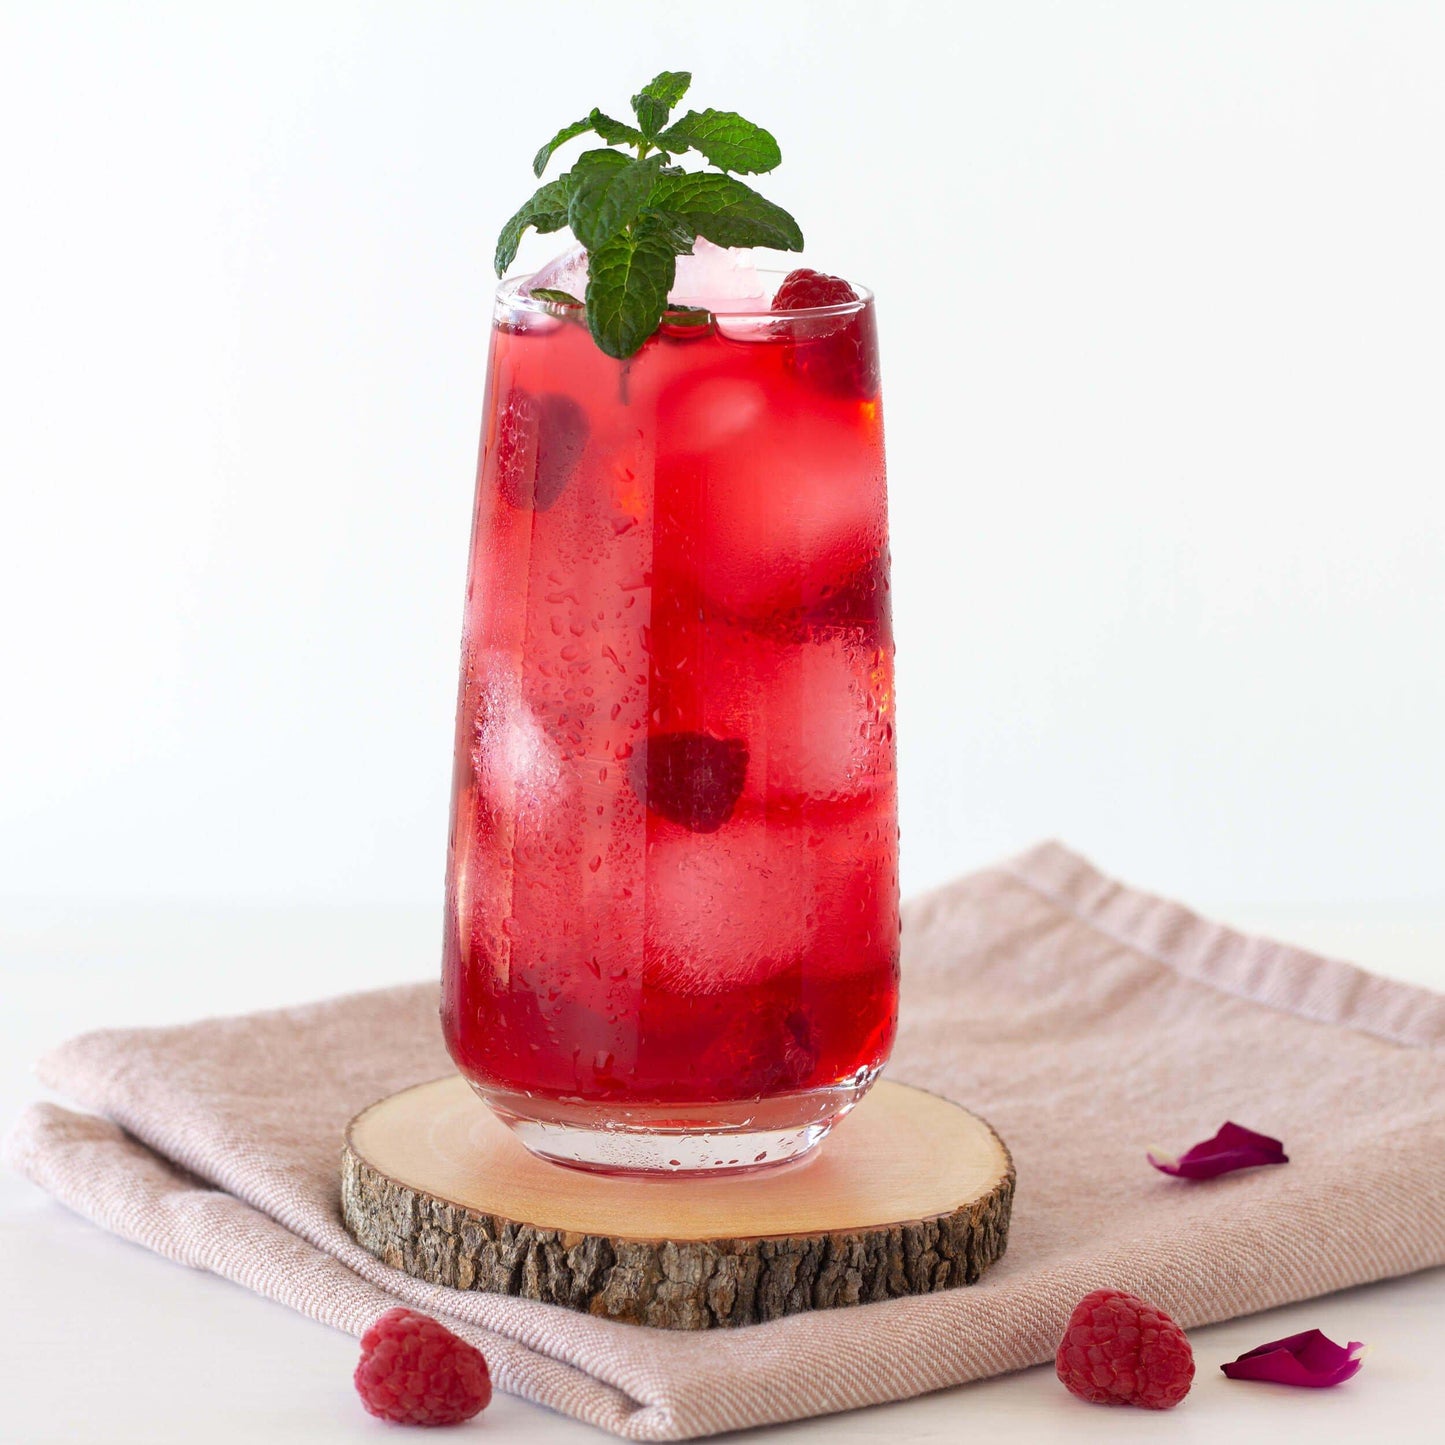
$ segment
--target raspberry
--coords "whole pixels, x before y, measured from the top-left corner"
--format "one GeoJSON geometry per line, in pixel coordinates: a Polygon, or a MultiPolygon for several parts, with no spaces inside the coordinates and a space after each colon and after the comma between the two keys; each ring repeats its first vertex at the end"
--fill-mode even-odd
{"type": "Polygon", "coordinates": [[[859,299],[851,285],[841,278],[828,275],[809,268],[798,268],[787,275],[772,299],[771,311],[787,311],[855,302],[859,299]]]}
{"type": "Polygon", "coordinates": [[[378,1316],[361,1338],[361,1357],[354,1375],[355,1386],[367,1411],[374,1416],[397,1423],[429,1426],[455,1424],[470,1419],[487,1406],[492,1394],[487,1362],[481,1353],[431,1317],[406,1308],[393,1308],[378,1316]]]}
{"type": "Polygon", "coordinates": [[[497,471],[501,493],[509,505],[521,509],[548,510],[560,497],[585,453],[590,427],[585,413],[578,403],[565,395],[548,393],[535,397],[518,387],[512,388],[501,411],[496,441],[497,471]]]}
{"type": "MultiPolygon", "coordinates": [[[[801,317],[787,326],[793,344],[791,362],[794,369],[822,390],[852,400],[872,400],[879,392],[876,330],[871,306],[833,316],[801,317]]],[[[845,280],[807,269],[791,271],[777,291],[770,306],[774,312],[793,312],[805,308],[826,307],[858,302],[857,293],[845,280]]]]}
{"type": "Polygon", "coordinates": [[[645,803],[662,816],[697,833],[712,833],[731,817],[743,789],[748,761],[748,747],[739,739],[720,739],[694,731],[651,734],[646,752],[645,803]]]}
{"type": "Polygon", "coordinates": [[[1056,1355],[1056,1373],[1070,1392],[1091,1403],[1136,1405],[1163,1410],[1178,1404],[1188,1392],[1195,1372],[1192,1351],[1184,1332],[1167,1314],[1133,1295],[1114,1289],[1099,1289],[1086,1296],[1074,1309],[1056,1355]]]}
{"type": "MultiPolygon", "coordinates": [[[[760,1026],[782,1046],[765,1059],[749,1054],[731,1074],[725,1067],[721,1076],[729,1079],[729,1087],[737,1090],[737,1096],[758,1098],[775,1093],[795,1091],[805,1087],[817,1064],[818,1054],[807,1015],[792,1009],[782,1019],[779,1029],[776,1017],[759,1019],[760,1026]]],[[[736,1050],[736,1037],[725,1031],[719,1040],[718,1052],[736,1050]]],[[[728,1058],[736,1058],[735,1053],[729,1053],[728,1058]]]]}

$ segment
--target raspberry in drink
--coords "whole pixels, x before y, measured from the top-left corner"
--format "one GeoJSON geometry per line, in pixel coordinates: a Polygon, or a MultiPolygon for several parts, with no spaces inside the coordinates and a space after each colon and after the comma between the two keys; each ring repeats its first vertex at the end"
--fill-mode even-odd
{"type": "Polygon", "coordinates": [[[585,308],[544,277],[500,288],[493,329],[465,620],[449,862],[442,1019],[451,1056],[476,1089],[534,1151],[575,1165],[625,1171],[712,1171],[761,1167],[806,1153],[863,1094],[887,1059],[895,1031],[898,973],[896,786],[883,442],[872,298],[834,279],[796,271],[771,296],[700,297],[710,308],[665,308],[631,349],[603,329],[605,255],[592,247],[585,308]]]}

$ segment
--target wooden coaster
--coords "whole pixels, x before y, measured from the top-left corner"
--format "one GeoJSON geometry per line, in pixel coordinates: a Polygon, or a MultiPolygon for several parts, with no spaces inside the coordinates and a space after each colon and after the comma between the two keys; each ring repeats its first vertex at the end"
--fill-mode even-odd
{"type": "Polygon", "coordinates": [[[938,1096],[888,1081],[878,1084],[805,1162],[773,1172],[704,1179],[612,1178],[566,1168],[533,1157],[458,1076],[413,1087],[374,1104],[350,1122],[342,1160],[342,1212],[347,1229],[362,1246],[389,1264],[430,1282],[539,1300],[618,1320],[680,1330],[749,1324],[803,1311],[932,1292],[974,1282],[1005,1250],[1015,1176],[1008,1149],[984,1121],[938,1096]]]}

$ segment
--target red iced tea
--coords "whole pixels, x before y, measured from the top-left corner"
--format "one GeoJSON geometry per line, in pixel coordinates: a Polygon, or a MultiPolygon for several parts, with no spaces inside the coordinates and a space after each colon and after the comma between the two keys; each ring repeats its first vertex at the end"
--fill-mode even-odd
{"type": "Polygon", "coordinates": [[[726,1168],[773,1162],[805,1150],[862,1094],[889,1054],[896,1023],[898,942],[895,759],[883,440],[872,302],[756,316],[675,315],[627,362],[605,356],[575,314],[503,287],[493,334],[465,622],[449,863],[443,1018],[455,1063],[533,1149],[575,1162],[613,1168],[726,1168]]]}

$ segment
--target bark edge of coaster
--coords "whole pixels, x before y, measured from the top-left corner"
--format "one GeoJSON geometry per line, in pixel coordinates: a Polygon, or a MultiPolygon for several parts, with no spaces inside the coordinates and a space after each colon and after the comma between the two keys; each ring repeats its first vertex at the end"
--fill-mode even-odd
{"type": "Polygon", "coordinates": [[[619,1321],[675,1330],[756,1324],[801,1312],[925,1294],[973,1283],[1005,1252],[1015,1183],[1013,1162],[1002,1140],[983,1119],[934,1094],[890,1081],[878,1083],[806,1161],[774,1171],[714,1178],[615,1178],[567,1168],[532,1156],[458,1075],[410,1087],[373,1104],[348,1124],[342,1161],[341,1206],[344,1226],[361,1247],[392,1266],[427,1282],[536,1300],[619,1321]]]}

